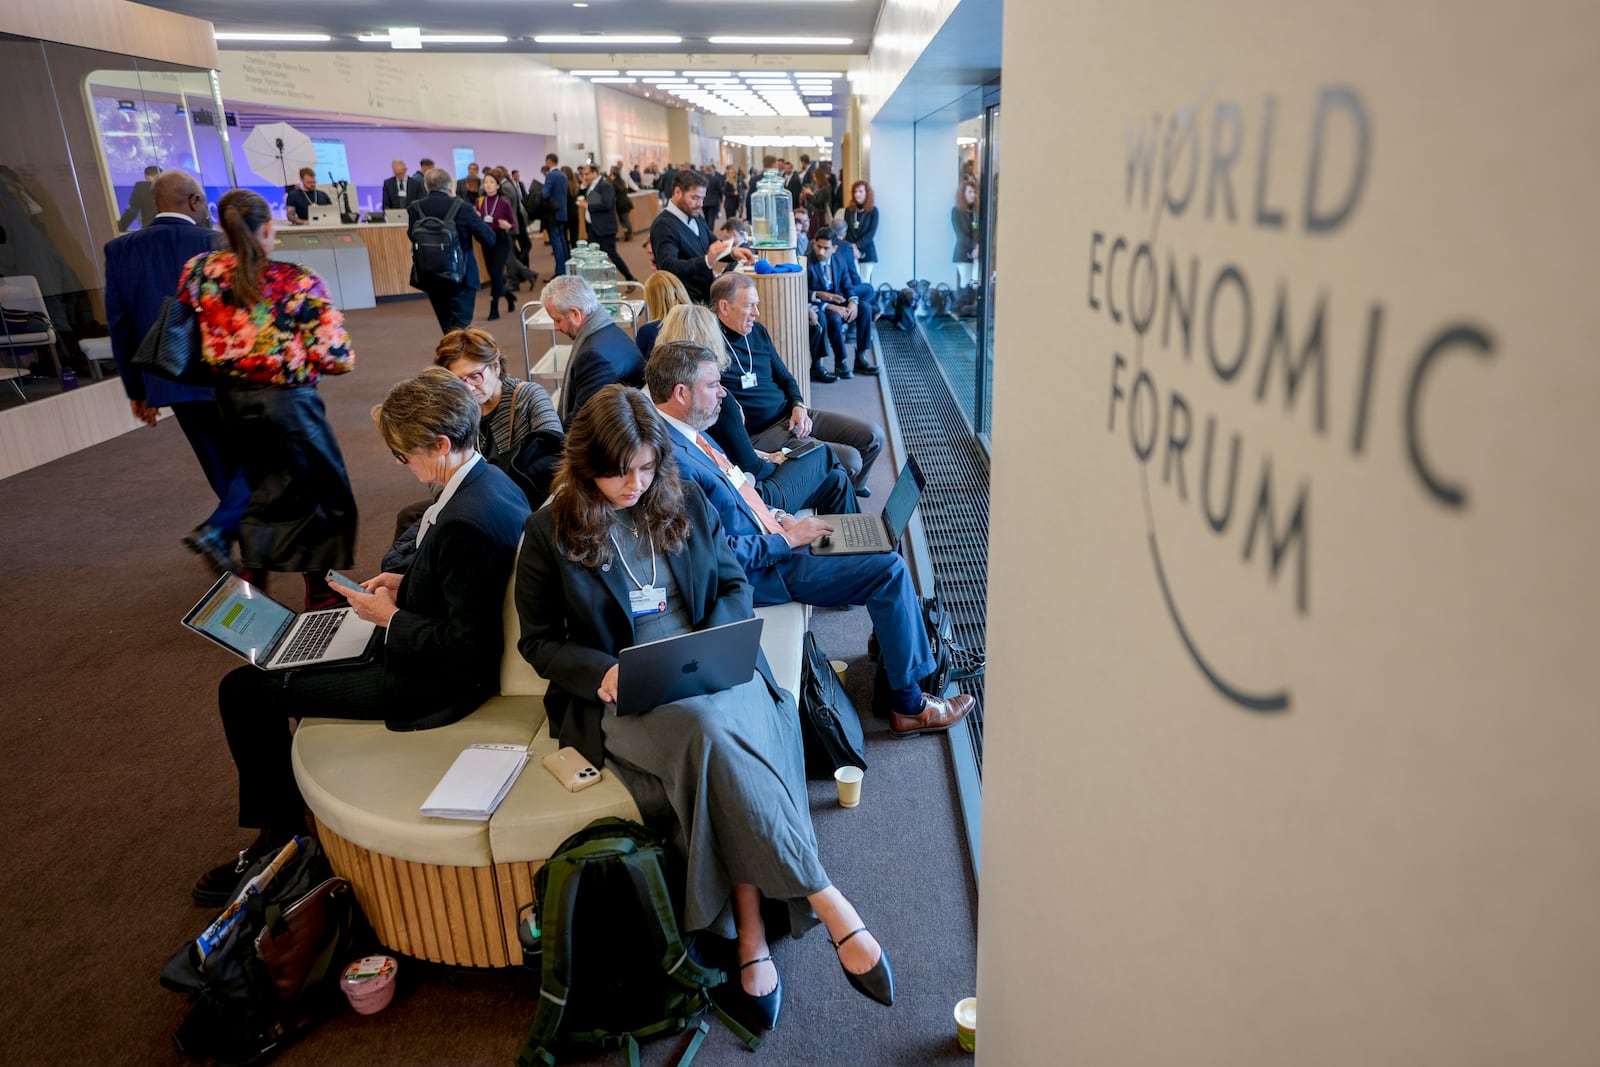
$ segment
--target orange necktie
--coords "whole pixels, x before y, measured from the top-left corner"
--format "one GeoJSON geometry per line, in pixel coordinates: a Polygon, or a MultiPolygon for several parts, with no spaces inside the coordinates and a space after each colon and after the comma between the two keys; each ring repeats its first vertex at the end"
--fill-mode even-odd
{"type": "MultiPolygon", "coordinates": [[[[785,531],[756,491],[751,478],[746,473],[737,488],[742,498],[750,510],[769,533],[781,534],[785,531]]],[[[703,434],[696,432],[696,443],[713,461],[724,475],[729,475],[733,468],[723,453],[712,445],[703,434]]]]}

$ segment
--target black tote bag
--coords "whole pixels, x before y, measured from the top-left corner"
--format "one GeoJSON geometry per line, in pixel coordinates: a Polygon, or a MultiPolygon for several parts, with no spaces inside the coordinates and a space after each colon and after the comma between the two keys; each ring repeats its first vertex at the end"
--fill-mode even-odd
{"type": "Polygon", "coordinates": [[[191,384],[209,384],[213,379],[210,371],[202,359],[197,318],[192,307],[173,296],[164,297],[161,309],[155,322],[145,336],[130,362],[132,367],[166,378],[191,384]]]}

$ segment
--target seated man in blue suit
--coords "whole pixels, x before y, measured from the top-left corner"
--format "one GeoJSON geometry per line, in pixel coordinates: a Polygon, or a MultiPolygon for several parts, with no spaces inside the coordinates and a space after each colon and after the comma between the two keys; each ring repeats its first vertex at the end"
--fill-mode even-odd
{"type": "Polygon", "coordinates": [[[183,540],[218,573],[235,567],[231,546],[250,495],[233,437],[217,406],[210,388],[187,385],[133,369],[129,362],[160,313],[164,297],[175,294],[185,263],[195,256],[215,250],[220,236],[207,225],[208,208],[204,190],[192,176],[176,170],[155,176],[150,186],[155,213],[144,228],[113,239],[105,247],[106,277],[105,300],[113,355],[135,418],[154,427],[160,406],[170,407],[219,501],[216,509],[183,540]]]}
{"type": "Polygon", "coordinates": [[[844,282],[832,261],[833,245],[831,238],[820,234],[811,243],[812,252],[806,267],[808,297],[818,314],[820,323],[834,358],[834,376],[847,379],[853,375],[846,357],[844,326],[855,321],[860,311],[858,299],[845,291],[844,282]]]}
{"type": "Polygon", "coordinates": [[[854,369],[856,373],[876,375],[880,370],[870,359],[874,347],[874,329],[872,311],[874,288],[861,277],[855,247],[844,239],[848,226],[842,214],[828,227],[827,234],[832,244],[830,262],[839,280],[841,291],[856,302],[858,312],[853,321],[855,350],[854,369]]]}
{"type": "Polygon", "coordinates": [[[970,712],[974,700],[965,694],[950,698],[922,693],[920,683],[935,667],[916,592],[904,560],[896,553],[842,556],[812,556],[809,545],[833,528],[816,518],[799,519],[767,508],[746,477],[703,432],[716,421],[725,395],[715,353],[701,344],[678,341],[657,345],[645,370],[652,401],[671,429],[681,477],[696,482],[718,513],[725,534],[752,584],[756,606],[795,601],[825,607],[865,605],[876,630],[891,691],[891,733],[900,738],[947,730],[970,712]]]}
{"type": "Polygon", "coordinates": [[[644,359],[633,339],[611,319],[588,282],[576,275],[559,275],[547,284],[543,292],[544,306],[556,329],[573,341],[558,401],[558,414],[563,426],[567,426],[588,399],[606,385],[617,382],[640,388],[644,381],[644,359]]]}

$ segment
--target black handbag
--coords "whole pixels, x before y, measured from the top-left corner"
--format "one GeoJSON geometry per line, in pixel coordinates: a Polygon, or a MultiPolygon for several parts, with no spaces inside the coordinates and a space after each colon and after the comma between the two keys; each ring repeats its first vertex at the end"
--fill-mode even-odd
{"type": "Polygon", "coordinates": [[[861,720],[841,681],[819,649],[813,634],[808,631],[803,638],[801,693],[798,702],[808,777],[829,778],[841,767],[852,766],[866,769],[865,742],[861,720]]]}
{"type": "Polygon", "coordinates": [[[141,342],[130,363],[133,368],[149,372],[171,380],[195,384],[204,384],[211,381],[211,374],[202,357],[197,318],[191,306],[169,294],[164,299],[156,320],[141,342]]]}

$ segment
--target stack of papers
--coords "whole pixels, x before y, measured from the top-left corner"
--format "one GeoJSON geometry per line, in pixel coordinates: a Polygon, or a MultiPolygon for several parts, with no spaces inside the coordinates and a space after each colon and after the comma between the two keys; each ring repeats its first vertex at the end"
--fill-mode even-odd
{"type": "Polygon", "coordinates": [[[423,816],[483,821],[490,817],[507,794],[529,759],[526,746],[504,744],[477,744],[466,747],[419,809],[423,816]]]}

